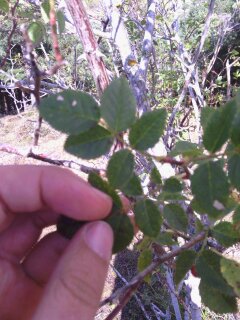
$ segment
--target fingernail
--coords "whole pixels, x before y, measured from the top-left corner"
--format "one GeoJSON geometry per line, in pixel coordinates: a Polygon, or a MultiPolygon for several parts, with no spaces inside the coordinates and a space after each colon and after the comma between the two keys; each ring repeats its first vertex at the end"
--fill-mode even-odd
{"type": "Polygon", "coordinates": [[[99,256],[103,259],[109,261],[111,257],[112,252],[113,238],[113,233],[111,228],[106,222],[100,221],[96,221],[98,222],[93,222],[86,225],[84,235],[84,239],[87,245],[99,256]]]}

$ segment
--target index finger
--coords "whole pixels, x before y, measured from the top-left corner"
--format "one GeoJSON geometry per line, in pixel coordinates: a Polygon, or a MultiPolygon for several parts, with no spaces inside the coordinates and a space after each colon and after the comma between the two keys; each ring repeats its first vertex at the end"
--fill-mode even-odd
{"type": "Polygon", "coordinates": [[[82,179],[68,170],[56,167],[44,166],[22,165],[24,166],[4,166],[0,167],[0,226],[5,224],[7,220],[12,219],[13,214],[24,212],[25,213],[48,209],[54,212],[61,214],[80,220],[96,220],[101,219],[107,216],[111,209],[112,203],[110,197],[91,186],[82,179]]]}

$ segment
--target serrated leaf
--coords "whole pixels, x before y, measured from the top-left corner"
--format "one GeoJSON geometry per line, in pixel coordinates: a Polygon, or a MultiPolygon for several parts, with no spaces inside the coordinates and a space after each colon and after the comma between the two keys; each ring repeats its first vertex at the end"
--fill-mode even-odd
{"type": "Polygon", "coordinates": [[[113,253],[116,253],[123,250],[124,249],[130,244],[134,236],[134,231],[133,226],[130,221],[129,217],[124,214],[120,213],[117,212],[112,214],[104,220],[108,223],[109,223],[113,230],[114,236],[113,253]]]}
{"type": "Polygon", "coordinates": [[[224,221],[219,223],[212,228],[212,234],[215,239],[222,245],[226,247],[227,247],[231,246],[239,241],[240,241],[240,236],[236,230],[234,230],[234,225],[229,222],[224,221]]]}
{"type": "Polygon", "coordinates": [[[164,192],[173,193],[181,192],[182,190],[182,186],[181,182],[177,179],[173,177],[169,177],[171,178],[166,179],[163,186],[163,190],[164,192]]]}
{"type": "Polygon", "coordinates": [[[155,165],[151,171],[150,176],[151,181],[156,184],[161,185],[162,183],[161,175],[156,166],[155,165]]]}
{"type": "Polygon", "coordinates": [[[154,242],[156,242],[162,245],[171,246],[177,243],[176,242],[173,238],[172,238],[174,234],[172,231],[169,231],[165,232],[160,232],[156,238],[155,237],[154,242]]]}
{"type": "Polygon", "coordinates": [[[231,133],[230,131],[230,136],[232,143],[236,146],[240,146],[240,105],[238,106],[236,106],[236,114],[235,112],[234,118],[232,122],[231,133]]]}
{"type": "MultiPolygon", "coordinates": [[[[146,268],[151,264],[152,260],[152,251],[148,249],[140,253],[138,260],[138,263],[137,268],[139,272],[143,271],[146,268]]],[[[151,275],[147,275],[144,279],[145,281],[149,283],[151,279],[151,275]]]]}
{"type": "Polygon", "coordinates": [[[58,10],[56,14],[58,26],[58,31],[61,35],[64,32],[65,28],[65,18],[64,13],[60,10],[58,10]]]}
{"type": "Polygon", "coordinates": [[[103,93],[101,99],[101,113],[103,118],[106,122],[111,130],[112,130],[116,133],[123,131],[129,128],[134,122],[136,118],[136,103],[135,98],[132,92],[128,83],[127,79],[123,77],[113,80],[103,93]]]}
{"type": "Polygon", "coordinates": [[[9,11],[9,2],[6,0],[0,0],[0,11],[5,12],[3,13],[8,13],[9,11]]]}
{"type": "Polygon", "coordinates": [[[178,201],[184,200],[187,198],[180,193],[165,192],[161,192],[157,199],[161,201],[169,201],[167,200],[178,201]]]}
{"type": "Polygon", "coordinates": [[[216,109],[209,107],[204,107],[201,111],[201,126],[203,127],[204,131],[206,127],[208,122],[213,115],[214,117],[214,115],[216,111],[216,109]]]}
{"type": "Polygon", "coordinates": [[[134,172],[133,174],[127,184],[128,185],[124,185],[121,189],[121,191],[125,194],[129,196],[139,196],[143,194],[143,192],[140,179],[138,177],[134,172]]]}
{"type": "Polygon", "coordinates": [[[211,287],[216,290],[220,291],[222,293],[227,295],[234,296],[234,293],[232,287],[230,287],[224,278],[221,272],[220,267],[221,255],[218,254],[210,250],[204,250],[201,255],[198,259],[196,263],[197,273],[198,273],[200,278],[211,287]]]}
{"type": "Polygon", "coordinates": [[[220,149],[223,145],[228,139],[230,135],[230,130],[236,109],[236,105],[234,100],[232,100],[226,104],[226,105],[215,111],[208,121],[204,130],[203,143],[206,149],[211,152],[215,152],[220,149]]]}
{"type": "Polygon", "coordinates": [[[75,135],[85,131],[97,125],[100,117],[99,107],[93,97],[86,93],[77,91],[69,90],[65,90],[60,93],[52,95],[42,100],[39,107],[40,113],[45,120],[50,123],[52,127],[56,129],[66,133],[75,135]]]}
{"type": "Polygon", "coordinates": [[[115,153],[111,158],[108,163],[107,170],[107,175],[109,182],[113,187],[114,188],[122,190],[123,187],[127,185],[133,175],[134,165],[134,157],[132,153],[128,150],[126,148],[125,150],[121,150],[115,153]]]}
{"type": "Polygon", "coordinates": [[[38,44],[42,39],[45,33],[45,29],[43,24],[42,23],[38,21],[39,22],[33,22],[29,25],[27,30],[29,38],[33,43],[34,44],[38,44]]]}
{"type": "Polygon", "coordinates": [[[233,313],[237,312],[237,305],[236,298],[231,296],[229,296],[207,285],[207,282],[201,281],[199,287],[202,303],[206,306],[211,310],[219,314],[226,313],[233,313]]]}
{"type": "Polygon", "coordinates": [[[134,209],[135,217],[136,222],[142,232],[146,235],[150,237],[156,237],[159,233],[162,222],[162,217],[160,212],[158,208],[154,202],[152,200],[146,199],[147,200],[142,200],[137,202],[135,205],[134,209]]]}
{"type": "Polygon", "coordinates": [[[229,284],[233,287],[236,294],[240,297],[240,264],[236,261],[224,258],[225,257],[222,257],[220,262],[221,270],[223,276],[229,284]]]}
{"type": "Polygon", "coordinates": [[[163,215],[164,217],[172,228],[178,230],[185,232],[187,231],[188,221],[187,217],[184,211],[179,205],[173,204],[169,204],[164,207],[163,215]]]}
{"type": "Polygon", "coordinates": [[[46,0],[42,3],[41,8],[41,14],[43,19],[45,23],[48,23],[50,19],[50,5],[49,0],[46,0]]]}
{"type": "Polygon", "coordinates": [[[228,172],[230,181],[235,188],[240,191],[240,154],[234,154],[228,158],[228,172]]]}
{"type": "Polygon", "coordinates": [[[218,162],[209,161],[200,165],[195,171],[191,178],[191,187],[193,195],[195,195],[196,201],[205,212],[208,213],[211,218],[217,218],[222,214],[222,210],[220,209],[220,205],[224,206],[227,202],[229,193],[229,184],[226,176],[222,168],[218,162]],[[219,206],[216,205],[219,204],[219,206]]]}
{"type": "Polygon", "coordinates": [[[112,139],[111,133],[104,128],[100,126],[96,126],[78,135],[72,135],[68,137],[65,143],[64,148],[69,153],[84,159],[90,159],[97,158],[109,152],[113,142],[113,137],[112,139]]]}
{"type": "Polygon", "coordinates": [[[130,143],[133,148],[141,151],[153,147],[159,140],[163,133],[165,127],[166,119],[166,110],[164,109],[157,110],[145,113],[143,115],[132,127],[129,134],[129,139],[130,143]]]}
{"type": "Polygon", "coordinates": [[[196,157],[203,153],[201,151],[196,144],[186,141],[178,141],[175,146],[173,150],[169,153],[169,155],[174,157],[175,156],[180,155],[180,154],[186,157],[196,157]]]}
{"type": "Polygon", "coordinates": [[[240,206],[236,206],[238,207],[236,208],[233,216],[233,222],[234,228],[238,233],[239,235],[240,233],[240,206]]]}
{"type": "Polygon", "coordinates": [[[176,263],[176,267],[174,277],[175,284],[177,285],[183,280],[187,273],[191,268],[194,263],[195,260],[197,255],[195,251],[191,250],[187,250],[180,253],[180,254],[177,258],[176,263]]]}
{"type": "Polygon", "coordinates": [[[113,203],[117,209],[122,209],[122,203],[119,196],[118,195],[114,189],[109,185],[107,181],[103,180],[99,175],[93,172],[90,172],[88,176],[88,182],[95,188],[105,193],[111,197],[113,201],[113,203]]]}

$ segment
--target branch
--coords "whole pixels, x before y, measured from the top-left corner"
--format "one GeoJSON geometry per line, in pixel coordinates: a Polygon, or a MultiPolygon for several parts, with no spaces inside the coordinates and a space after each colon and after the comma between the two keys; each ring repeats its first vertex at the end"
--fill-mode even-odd
{"type": "Polygon", "coordinates": [[[66,167],[72,169],[78,170],[85,173],[85,174],[89,174],[90,172],[94,172],[98,174],[104,173],[105,171],[104,169],[100,169],[89,167],[71,160],[57,160],[49,158],[44,155],[34,153],[32,150],[28,151],[24,151],[9,145],[5,144],[0,144],[0,151],[9,153],[17,155],[28,158],[32,158],[40,161],[52,164],[58,166],[66,167]]]}
{"type": "Polygon", "coordinates": [[[182,252],[192,247],[199,242],[201,242],[206,236],[205,231],[200,233],[182,246],[168,253],[156,258],[148,267],[133,278],[125,287],[121,288],[112,294],[111,296],[101,302],[100,306],[106,305],[104,304],[108,303],[112,303],[118,299],[119,303],[115,308],[105,320],[112,320],[118,313],[126,304],[130,299],[135,290],[137,289],[146,276],[150,274],[161,264],[177,256],[182,252]]]}
{"type": "Polygon", "coordinates": [[[17,20],[14,15],[15,15],[15,13],[17,6],[19,2],[19,0],[17,0],[14,6],[11,10],[11,14],[13,19],[12,24],[12,28],[10,33],[8,37],[7,44],[7,48],[6,53],[0,64],[0,68],[2,68],[5,64],[8,56],[10,52],[11,44],[11,40],[13,36],[17,26],[17,20]]]}

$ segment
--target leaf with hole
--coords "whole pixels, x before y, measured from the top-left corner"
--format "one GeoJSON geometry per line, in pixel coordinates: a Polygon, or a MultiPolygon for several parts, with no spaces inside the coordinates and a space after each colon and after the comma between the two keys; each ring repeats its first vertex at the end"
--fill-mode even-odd
{"type": "Polygon", "coordinates": [[[195,251],[191,250],[186,250],[179,254],[179,255],[177,258],[176,263],[176,267],[174,277],[174,281],[177,286],[182,280],[183,280],[187,273],[191,268],[195,261],[197,255],[195,251]]]}
{"type": "Polygon", "coordinates": [[[135,122],[136,118],[136,101],[126,78],[123,77],[113,80],[103,93],[101,99],[101,115],[108,125],[110,130],[116,133],[126,130],[135,122]]]}
{"type": "Polygon", "coordinates": [[[165,127],[166,121],[166,110],[162,108],[162,109],[157,110],[149,112],[143,114],[141,118],[135,122],[130,131],[129,136],[129,140],[131,145],[134,149],[142,151],[152,147],[158,142],[163,133],[165,127]]]}
{"type": "Polygon", "coordinates": [[[164,207],[163,215],[164,217],[167,221],[170,226],[174,229],[179,230],[185,232],[187,231],[188,221],[187,217],[184,211],[179,205],[175,204],[169,204],[164,207]]]}
{"type": "Polygon", "coordinates": [[[107,153],[110,149],[113,143],[113,139],[111,133],[103,127],[99,126],[96,126],[78,135],[70,135],[65,142],[64,149],[71,154],[80,157],[84,159],[90,159],[97,158],[107,153]]]}
{"type": "Polygon", "coordinates": [[[159,233],[162,222],[162,216],[160,211],[156,205],[152,200],[147,199],[145,200],[141,200],[136,203],[134,208],[135,218],[137,224],[142,232],[146,235],[150,237],[156,237],[159,233]]]}
{"type": "Polygon", "coordinates": [[[96,126],[99,120],[100,116],[99,108],[97,103],[93,97],[86,93],[77,91],[69,90],[65,90],[60,93],[55,94],[49,96],[41,101],[39,109],[42,117],[54,128],[65,133],[75,135],[88,130],[89,129],[96,126]]]}
{"type": "Polygon", "coordinates": [[[108,163],[107,170],[107,176],[108,180],[112,187],[118,189],[122,190],[122,188],[128,184],[130,180],[133,175],[134,165],[134,157],[132,153],[128,150],[126,148],[125,150],[121,150],[115,153],[111,158],[108,163]]]}
{"type": "Polygon", "coordinates": [[[200,205],[201,209],[205,211],[213,219],[217,218],[222,215],[224,207],[228,201],[229,191],[229,185],[228,180],[221,166],[218,162],[208,161],[208,162],[201,164],[195,171],[191,178],[191,186],[193,195],[195,195],[196,202],[200,205]]]}

